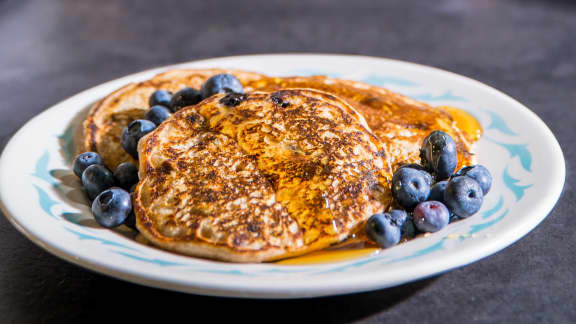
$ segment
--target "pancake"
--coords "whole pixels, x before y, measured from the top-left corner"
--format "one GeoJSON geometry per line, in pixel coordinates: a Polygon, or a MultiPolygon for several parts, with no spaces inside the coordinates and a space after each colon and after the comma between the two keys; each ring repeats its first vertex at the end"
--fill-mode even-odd
{"type": "Polygon", "coordinates": [[[121,132],[134,119],[142,118],[148,107],[148,97],[154,90],[165,89],[174,92],[186,86],[200,88],[204,81],[212,75],[220,73],[233,73],[243,84],[246,91],[262,90],[266,91],[284,88],[309,88],[331,93],[344,99],[361,114],[374,134],[378,136],[387,150],[390,163],[395,170],[400,164],[420,162],[419,151],[423,139],[433,130],[441,130],[451,135],[457,144],[458,152],[458,167],[476,164],[473,145],[477,139],[475,134],[468,134],[457,127],[450,112],[442,107],[434,107],[383,88],[356,81],[342,80],[322,76],[302,77],[270,77],[250,72],[231,70],[211,69],[207,70],[173,70],[158,75],[150,80],[125,86],[94,105],[83,125],[83,136],[78,152],[94,151],[100,154],[109,168],[114,170],[119,163],[128,162],[137,163],[123,149],[120,143],[121,132]]]}
{"type": "Polygon", "coordinates": [[[149,108],[148,98],[155,91],[161,89],[175,92],[185,87],[190,87],[199,89],[208,78],[219,73],[232,73],[243,83],[261,78],[261,74],[236,70],[210,69],[192,69],[188,70],[173,70],[162,73],[149,80],[137,83],[131,83],[112,93],[93,106],[83,124],[83,134],[78,147],[79,153],[89,151],[97,152],[103,158],[105,165],[113,171],[121,162],[128,162],[137,163],[121,146],[121,135],[124,128],[133,120],[142,118],[149,108]]]}
{"type": "Polygon", "coordinates": [[[367,127],[361,115],[345,101],[327,93],[306,89],[285,89],[272,92],[254,92],[243,95],[215,95],[194,106],[182,109],[139,142],[140,181],[134,193],[134,204],[137,226],[141,234],[153,244],[166,249],[189,255],[235,262],[258,262],[275,260],[319,250],[342,241],[363,227],[365,220],[390,204],[391,198],[388,182],[391,174],[385,149],[367,127]]]}
{"type": "Polygon", "coordinates": [[[452,115],[442,107],[434,107],[380,87],[370,85],[362,82],[337,79],[321,76],[313,76],[311,77],[277,77],[263,78],[250,82],[246,86],[248,90],[252,89],[268,91],[285,88],[308,88],[321,90],[335,95],[345,100],[361,114],[366,120],[370,129],[381,141],[386,148],[393,170],[402,164],[411,163],[420,163],[420,149],[423,139],[433,131],[440,130],[449,134],[457,144],[458,154],[458,168],[463,166],[477,164],[473,151],[473,145],[476,140],[476,134],[467,134],[458,128],[452,115]]]}

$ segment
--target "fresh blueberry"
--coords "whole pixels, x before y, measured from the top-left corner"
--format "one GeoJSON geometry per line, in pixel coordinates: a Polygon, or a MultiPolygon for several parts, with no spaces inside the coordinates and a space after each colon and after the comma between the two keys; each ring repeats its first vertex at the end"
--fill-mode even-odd
{"type": "Polygon", "coordinates": [[[452,213],[450,215],[449,223],[453,223],[459,221],[461,218],[458,216],[452,213]]]}
{"type": "Polygon", "coordinates": [[[82,174],[87,167],[94,164],[105,165],[102,159],[97,153],[93,152],[85,152],[78,155],[75,159],[73,163],[73,171],[78,177],[82,177],[82,174]]]}
{"type": "Polygon", "coordinates": [[[105,190],[113,186],[115,183],[114,175],[107,168],[103,166],[98,164],[94,164],[86,168],[82,174],[82,183],[87,194],[90,199],[92,200],[98,195],[105,190]]]}
{"type": "Polygon", "coordinates": [[[366,232],[369,238],[378,244],[381,248],[387,248],[391,247],[395,245],[400,241],[401,237],[401,232],[400,227],[393,222],[389,213],[379,213],[371,216],[368,220],[366,224],[366,232]]]}
{"type": "Polygon", "coordinates": [[[150,96],[149,101],[149,106],[152,107],[158,105],[165,106],[163,107],[168,107],[170,106],[170,102],[172,98],[172,93],[168,91],[164,90],[157,90],[150,96]]]}
{"type": "Polygon", "coordinates": [[[393,174],[392,183],[392,192],[393,196],[399,204],[407,210],[411,210],[419,203],[426,200],[430,192],[430,186],[427,178],[421,171],[410,168],[401,168],[393,174]]]}
{"type": "Polygon", "coordinates": [[[136,159],[138,159],[138,154],[137,149],[138,141],[144,136],[154,130],[156,126],[153,122],[146,120],[139,119],[132,122],[125,128],[122,134],[121,142],[124,149],[129,154],[136,159]]]}
{"type": "Polygon", "coordinates": [[[415,230],[414,225],[411,219],[406,211],[396,209],[391,211],[387,213],[390,214],[390,219],[394,225],[400,227],[401,231],[402,237],[411,237],[415,236],[415,230]]]}
{"type": "Polygon", "coordinates": [[[429,194],[428,200],[432,200],[437,201],[444,202],[444,194],[448,181],[440,181],[433,185],[430,191],[430,196],[429,194]]]}
{"type": "Polygon", "coordinates": [[[492,177],[490,171],[485,167],[481,165],[476,165],[474,166],[468,166],[464,167],[457,172],[455,176],[460,176],[462,175],[467,176],[476,180],[482,189],[483,195],[486,195],[489,191],[491,187],[492,181],[492,177]]]}
{"type": "Polygon", "coordinates": [[[426,201],[418,204],[414,210],[414,222],[416,226],[420,231],[425,232],[435,232],[440,230],[446,226],[449,222],[450,214],[448,209],[445,205],[440,202],[436,201],[426,201]]]}
{"type": "Polygon", "coordinates": [[[392,223],[399,227],[401,227],[408,219],[409,218],[407,212],[403,210],[396,209],[388,212],[390,220],[392,221],[392,223]]]}
{"type": "Polygon", "coordinates": [[[95,219],[101,226],[108,228],[116,227],[125,222],[132,209],[132,204],[129,193],[122,189],[118,188],[111,188],[100,193],[92,203],[92,212],[95,219]]]}
{"type": "Polygon", "coordinates": [[[402,237],[407,238],[412,238],[417,235],[416,234],[417,231],[412,218],[408,218],[406,222],[402,225],[401,229],[402,237]]]}
{"type": "Polygon", "coordinates": [[[444,200],[446,204],[454,214],[458,215],[461,218],[466,218],[476,213],[481,207],[483,200],[483,193],[482,189],[476,180],[467,176],[458,176],[450,179],[446,188],[444,196],[444,200]]]}
{"type": "Polygon", "coordinates": [[[190,106],[194,105],[198,103],[202,100],[202,96],[198,90],[191,88],[184,88],[176,93],[172,98],[169,107],[172,112],[176,112],[184,107],[190,106]]]}
{"type": "Polygon", "coordinates": [[[405,168],[409,168],[418,170],[423,173],[426,178],[427,182],[428,182],[429,186],[431,186],[433,182],[433,178],[431,174],[422,166],[418,164],[412,163],[408,164],[405,164],[400,166],[398,169],[405,168]]]}
{"type": "Polygon", "coordinates": [[[171,113],[169,109],[164,106],[160,105],[156,105],[149,108],[151,109],[147,111],[144,118],[152,122],[156,125],[158,126],[159,125],[171,115],[171,113]]]}
{"type": "Polygon", "coordinates": [[[451,176],[455,169],[457,164],[457,151],[455,142],[449,135],[441,131],[434,131],[424,139],[420,152],[421,162],[427,169],[436,174],[436,178],[439,180],[447,179],[451,176]]]}
{"type": "Polygon", "coordinates": [[[234,75],[230,74],[217,74],[208,79],[203,85],[201,89],[201,93],[203,98],[207,98],[215,94],[222,93],[237,93],[242,94],[244,91],[241,83],[234,75]]]}
{"type": "Polygon", "coordinates": [[[133,164],[129,162],[124,162],[119,165],[114,172],[114,176],[116,179],[120,187],[124,189],[129,190],[133,185],[137,183],[139,179],[138,174],[138,168],[133,164]]]}
{"type": "Polygon", "coordinates": [[[123,224],[127,226],[132,229],[137,230],[136,224],[136,220],[134,210],[132,210],[129,214],[125,220],[123,224]]]}

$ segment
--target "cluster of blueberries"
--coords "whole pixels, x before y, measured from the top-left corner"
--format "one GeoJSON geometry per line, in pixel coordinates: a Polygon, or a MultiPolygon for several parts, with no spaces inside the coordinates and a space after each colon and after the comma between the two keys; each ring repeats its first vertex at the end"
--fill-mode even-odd
{"type": "Polygon", "coordinates": [[[76,175],[80,177],[87,196],[92,202],[91,208],[95,219],[102,227],[111,228],[124,224],[135,229],[135,217],[132,208],[132,204],[131,193],[138,181],[138,169],[134,164],[127,162],[120,164],[113,173],[105,166],[102,158],[96,152],[84,152],[76,157],[73,164],[73,170],[76,175]]]}
{"type": "Polygon", "coordinates": [[[489,192],[492,182],[492,177],[488,169],[481,165],[467,166],[454,173],[457,165],[457,151],[455,142],[449,135],[441,131],[434,131],[425,138],[420,150],[421,164],[407,164],[398,168],[392,176],[392,194],[396,202],[402,209],[395,209],[385,213],[378,213],[371,216],[366,225],[366,232],[369,238],[383,248],[387,248],[398,244],[403,237],[408,238],[414,237],[418,232],[436,232],[443,228],[449,223],[472,215],[479,211],[482,205],[484,196],[489,192]]]}
{"type": "MultiPolygon", "coordinates": [[[[135,217],[132,206],[132,194],[139,180],[137,166],[129,162],[121,163],[113,173],[105,166],[102,158],[96,152],[85,152],[78,155],[73,162],[73,170],[76,175],[81,178],[83,186],[88,197],[92,202],[91,209],[95,219],[102,227],[111,228],[124,224],[136,230],[135,217]]],[[[173,113],[187,106],[195,105],[202,100],[218,93],[229,93],[234,94],[243,93],[243,88],[239,80],[231,74],[217,74],[208,79],[199,90],[191,88],[185,88],[173,94],[165,90],[157,90],[149,98],[150,109],[145,113],[145,119],[139,119],[132,122],[125,128],[122,134],[121,143],[125,151],[138,160],[137,144],[141,138],[152,131],[173,113]]]]}
{"type": "Polygon", "coordinates": [[[173,95],[169,91],[163,90],[159,90],[153,93],[149,100],[150,108],[145,115],[145,119],[137,119],[130,123],[124,130],[122,134],[121,141],[124,150],[137,160],[138,158],[137,147],[139,139],[151,132],[166,119],[172,114],[185,107],[194,105],[206,98],[219,93],[243,93],[243,88],[241,83],[234,75],[228,74],[217,74],[208,79],[199,90],[192,88],[184,88],[173,95]]]}

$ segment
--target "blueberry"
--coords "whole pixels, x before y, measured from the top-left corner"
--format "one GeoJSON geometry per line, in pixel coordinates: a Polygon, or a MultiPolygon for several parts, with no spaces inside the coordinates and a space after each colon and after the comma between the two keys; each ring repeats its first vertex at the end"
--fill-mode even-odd
{"type": "Polygon", "coordinates": [[[446,226],[449,222],[450,214],[448,209],[445,205],[440,202],[436,201],[426,201],[418,204],[414,210],[414,222],[416,226],[420,231],[425,232],[435,232],[440,230],[446,226]]]}
{"type": "Polygon", "coordinates": [[[421,162],[428,170],[436,174],[437,179],[441,180],[449,178],[455,170],[457,163],[457,151],[455,142],[449,135],[441,131],[434,131],[424,139],[420,152],[421,162]]]}
{"type": "Polygon", "coordinates": [[[392,221],[392,223],[399,227],[401,227],[408,219],[409,218],[407,213],[403,210],[396,209],[388,212],[390,220],[392,221]]]}
{"type": "Polygon", "coordinates": [[[152,122],[157,126],[159,125],[171,115],[171,113],[169,109],[164,106],[160,105],[156,105],[149,108],[151,109],[147,111],[144,118],[152,122]]]}
{"type": "Polygon", "coordinates": [[[486,195],[489,191],[491,187],[492,181],[492,177],[490,171],[485,167],[481,165],[476,165],[474,166],[468,166],[464,167],[457,172],[455,176],[460,176],[462,175],[467,176],[476,180],[482,189],[483,195],[486,195]]]}
{"type": "Polygon", "coordinates": [[[244,92],[242,85],[238,79],[234,75],[230,74],[217,74],[208,79],[203,85],[201,89],[201,93],[203,98],[207,98],[215,94],[222,93],[237,93],[241,94],[244,92]]]}
{"type": "Polygon", "coordinates": [[[141,138],[155,129],[156,125],[152,122],[147,120],[143,120],[139,119],[132,122],[125,128],[122,134],[121,142],[124,149],[129,154],[136,159],[138,159],[138,155],[137,148],[138,142],[141,138]]]}
{"type": "Polygon", "coordinates": [[[418,164],[412,163],[408,164],[401,165],[398,169],[398,170],[402,168],[409,168],[418,170],[423,173],[426,178],[427,181],[429,186],[431,186],[433,182],[433,178],[431,174],[427,171],[427,169],[422,166],[418,164]]]}
{"type": "Polygon", "coordinates": [[[371,216],[368,220],[366,224],[366,232],[369,238],[378,244],[380,247],[385,248],[391,247],[395,245],[400,241],[401,237],[401,232],[400,227],[394,224],[389,213],[379,213],[371,216]]]}
{"type": "Polygon", "coordinates": [[[461,218],[458,216],[452,213],[450,215],[449,223],[453,223],[459,221],[461,218]]]}
{"type": "Polygon", "coordinates": [[[134,210],[132,210],[128,215],[123,224],[132,229],[137,230],[136,224],[136,220],[134,210]]]}
{"type": "Polygon", "coordinates": [[[168,91],[164,90],[157,90],[150,96],[149,101],[149,106],[152,107],[158,105],[165,106],[163,107],[168,107],[170,106],[170,102],[172,98],[172,93],[168,91]]]}
{"type": "Polygon", "coordinates": [[[97,153],[93,152],[85,152],[78,155],[75,159],[73,163],[73,171],[78,177],[82,177],[82,174],[87,167],[94,164],[105,165],[102,159],[97,153]]]}
{"type": "Polygon", "coordinates": [[[138,168],[133,164],[129,162],[124,162],[119,165],[114,172],[114,176],[116,179],[120,187],[124,189],[129,190],[133,185],[137,183],[139,179],[138,174],[138,168]]]}
{"type": "Polygon", "coordinates": [[[390,219],[394,225],[400,227],[402,237],[411,237],[415,236],[415,230],[414,225],[412,221],[407,212],[403,210],[392,210],[387,214],[390,214],[390,219]]]}
{"type": "Polygon", "coordinates": [[[412,210],[417,204],[427,199],[430,191],[430,186],[426,177],[421,171],[410,168],[401,168],[393,175],[392,182],[392,193],[397,202],[403,207],[408,210],[412,210]]]}
{"type": "Polygon", "coordinates": [[[440,181],[433,185],[430,191],[430,196],[429,194],[428,200],[430,200],[439,201],[444,203],[444,194],[448,181],[440,181]]]}
{"type": "Polygon", "coordinates": [[[118,188],[113,188],[104,191],[98,195],[92,204],[92,212],[95,219],[101,226],[108,228],[116,227],[125,222],[132,209],[132,204],[129,193],[122,189],[118,188]]]}
{"type": "Polygon", "coordinates": [[[406,222],[402,225],[401,229],[402,237],[408,238],[412,238],[417,235],[416,234],[417,231],[412,218],[408,218],[406,222]]]}
{"type": "Polygon", "coordinates": [[[458,215],[461,218],[465,218],[477,213],[483,203],[483,194],[482,189],[476,180],[467,176],[458,176],[450,179],[446,188],[444,196],[444,200],[446,204],[454,214],[458,215]]]}
{"type": "Polygon", "coordinates": [[[202,96],[198,90],[191,88],[184,88],[176,93],[172,98],[169,107],[172,112],[176,112],[184,107],[190,106],[194,105],[198,103],[202,100],[202,96]]]}
{"type": "Polygon", "coordinates": [[[82,175],[82,183],[87,194],[91,201],[95,197],[105,190],[113,186],[115,183],[114,175],[107,168],[99,164],[95,164],[90,166],[85,169],[82,175]]]}

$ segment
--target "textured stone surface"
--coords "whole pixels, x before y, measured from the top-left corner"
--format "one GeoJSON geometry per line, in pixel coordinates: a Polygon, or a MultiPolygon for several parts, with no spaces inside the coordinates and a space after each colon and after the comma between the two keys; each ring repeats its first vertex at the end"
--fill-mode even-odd
{"type": "Polygon", "coordinates": [[[574,174],[569,168],[575,164],[576,82],[576,2],[535,0],[339,1],[99,1],[38,1],[0,0],[0,149],[20,126],[42,110],[82,90],[126,74],[161,65],[201,58],[252,53],[306,52],[353,53],[395,58],[436,66],[477,79],[504,91],[527,105],[547,123],[559,140],[567,161],[567,181],[562,198],[548,218],[531,233],[509,248],[476,263],[433,278],[390,289],[356,295],[306,300],[282,301],[237,300],[186,295],[138,286],[95,274],[62,261],[37,247],[16,231],[4,217],[0,217],[0,312],[1,322],[81,322],[111,319],[111,311],[119,309],[122,317],[134,320],[150,318],[151,302],[158,307],[153,313],[175,309],[173,316],[191,319],[206,316],[226,322],[383,322],[459,323],[464,322],[576,322],[576,237],[573,233],[576,228],[574,174]]]}

